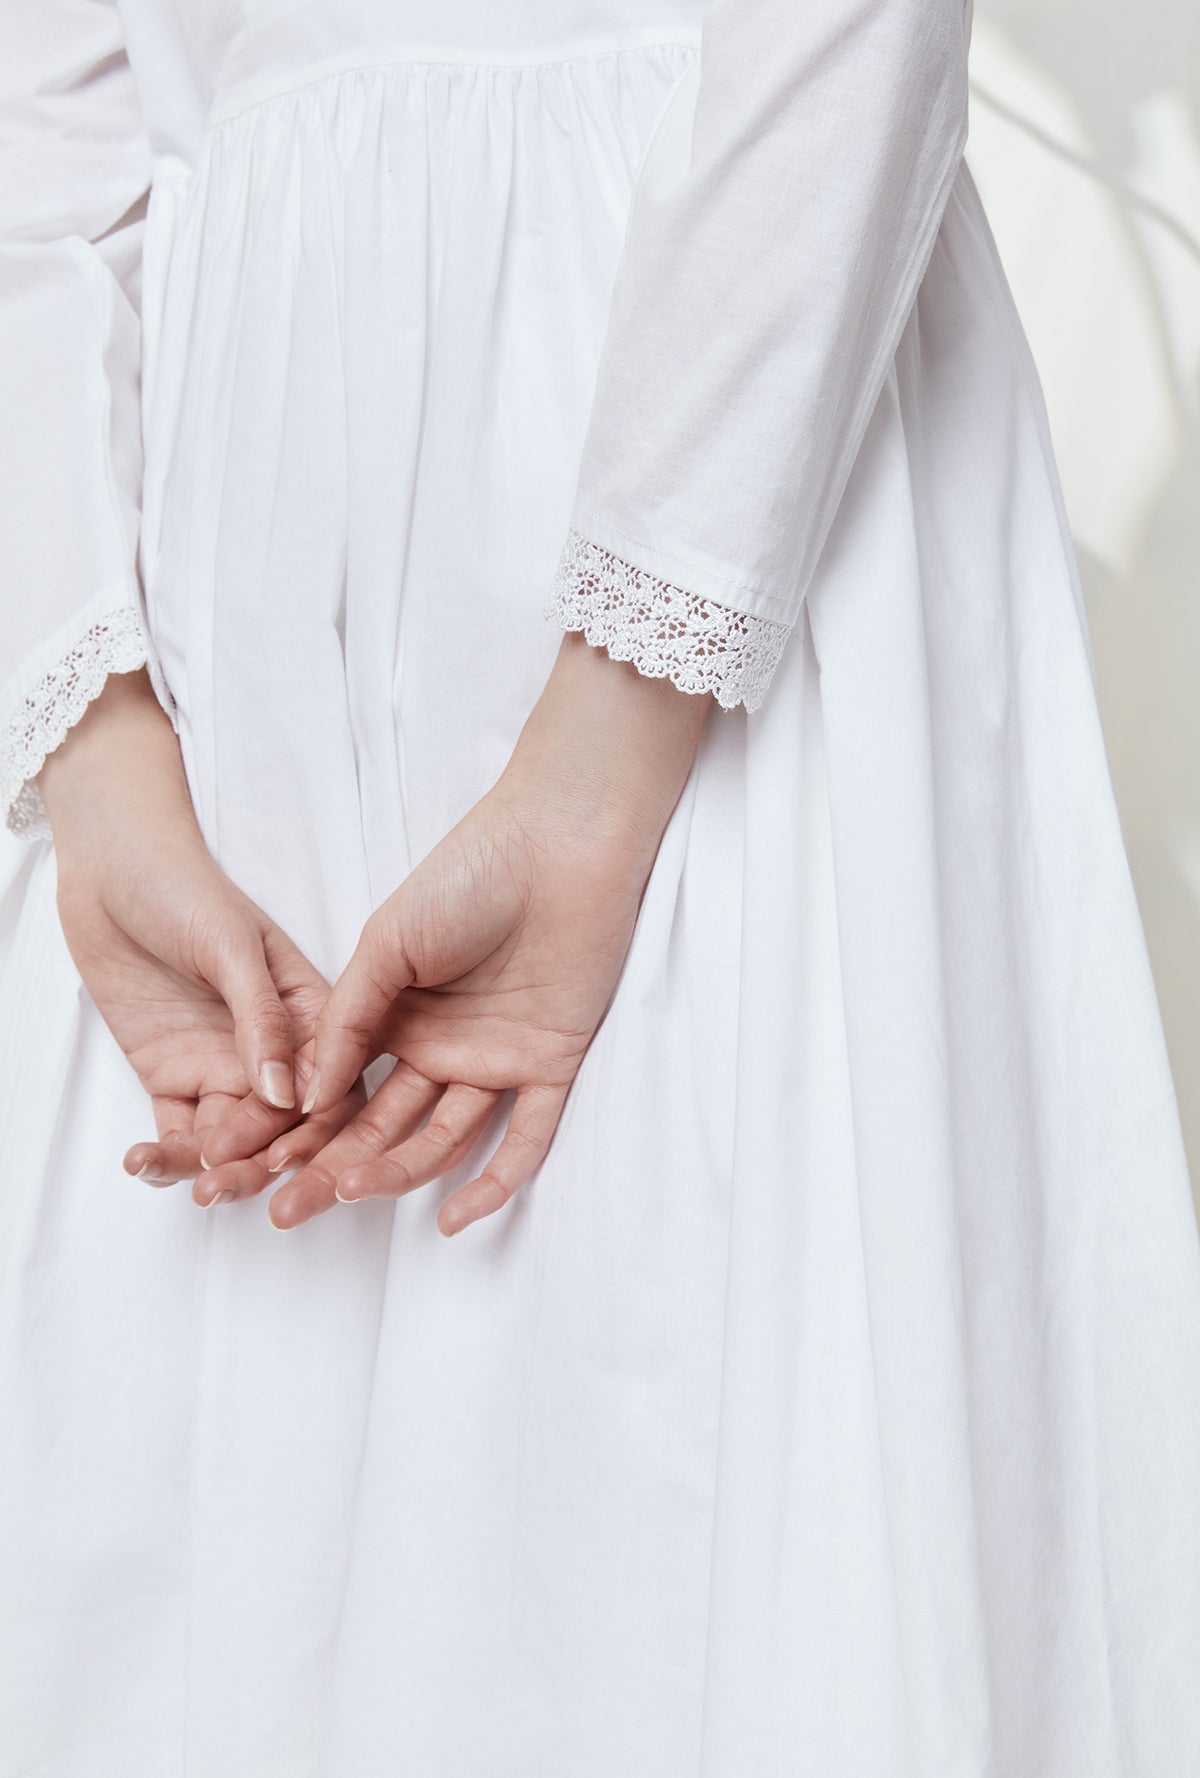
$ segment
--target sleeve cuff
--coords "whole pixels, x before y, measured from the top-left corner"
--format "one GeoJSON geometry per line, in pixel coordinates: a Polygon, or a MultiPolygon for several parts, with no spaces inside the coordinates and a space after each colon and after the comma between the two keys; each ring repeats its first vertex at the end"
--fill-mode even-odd
{"type": "Polygon", "coordinates": [[[0,726],[0,803],[9,831],[27,840],[48,837],[50,832],[36,777],[47,756],[57,748],[103,688],[108,675],[148,667],[161,703],[169,697],[160,678],[139,610],[128,604],[103,613],[78,636],[10,709],[12,714],[0,726]]]}
{"type": "Polygon", "coordinates": [[[727,710],[742,704],[749,712],[760,707],[791,630],[788,625],[746,613],[683,589],[637,568],[573,530],[566,537],[545,613],[567,631],[582,632],[589,644],[604,647],[612,659],[631,662],[645,677],[667,678],[684,692],[712,695],[727,710]]]}

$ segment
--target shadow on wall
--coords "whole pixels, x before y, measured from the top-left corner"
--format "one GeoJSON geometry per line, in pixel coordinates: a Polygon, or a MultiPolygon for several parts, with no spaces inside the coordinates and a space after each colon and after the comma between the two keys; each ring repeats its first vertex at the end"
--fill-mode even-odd
{"type": "Polygon", "coordinates": [[[983,197],[1042,378],[1086,595],[1100,698],[1122,820],[1156,978],[1198,1203],[1200,1198],[1200,10],[1193,0],[1157,0],[1143,8],[1118,0],[977,0],[972,57],[972,125],[967,157],[983,197]]]}

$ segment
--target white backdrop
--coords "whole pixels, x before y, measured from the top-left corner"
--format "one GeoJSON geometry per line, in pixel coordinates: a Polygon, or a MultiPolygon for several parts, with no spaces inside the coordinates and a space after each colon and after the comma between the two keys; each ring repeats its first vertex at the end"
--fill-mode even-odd
{"type": "Polygon", "coordinates": [[[968,153],[1041,374],[1083,577],[1110,757],[1172,1057],[1195,1189],[1200,1197],[1200,5],[1197,0],[976,0],[972,61],[972,123],[968,153]]]}

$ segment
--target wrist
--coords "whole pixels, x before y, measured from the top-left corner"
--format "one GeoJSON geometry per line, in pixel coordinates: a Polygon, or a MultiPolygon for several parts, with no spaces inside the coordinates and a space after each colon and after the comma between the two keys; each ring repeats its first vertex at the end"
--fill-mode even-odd
{"type": "Polygon", "coordinates": [[[103,689],[56,750],[48,756],[37,777],[61,866],[104,851],[133,824],[154,831],[165,843],[186,842],[199,837],[176,736],[152,689],[145,670],[108,676],[103,689]]]}
{"type": "Polygon", "coordinates": [[[689,773],[713,701],[709,696],[683,692],[667,680],[648,678],[572,633],[565,636],[547,685],[525,725],[496,790],[534,812],[540,820],[647,851],[651,860],[689,773]]]}

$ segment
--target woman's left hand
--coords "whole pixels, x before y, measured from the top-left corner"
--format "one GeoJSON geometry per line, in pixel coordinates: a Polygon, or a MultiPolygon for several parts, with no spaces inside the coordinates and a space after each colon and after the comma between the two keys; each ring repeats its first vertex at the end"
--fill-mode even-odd
{"type": "MultiPolygon", "coordinates": [[[[190,801],[177,742],[143,672],[111,676],[99,696],[43,766],[38,778],[55,838],[59,918],[84,985],[150,1097],[158,1137],[133,1145],[125,1168],[150,1183],[166,1185],[201,1173],[202,1161],[236,1163],[202,1173],[193,1190],[198,1203],[261,1188],[268,1178],[261,1151],[300,1117],[295,1086],[309,1078],[314,1027],[329,986],[282,929],[228,879],[204,844],[190,801]]],[[[325,1139],[362,1103],[361,1090],[325,1113],[325,1139]]]]}

